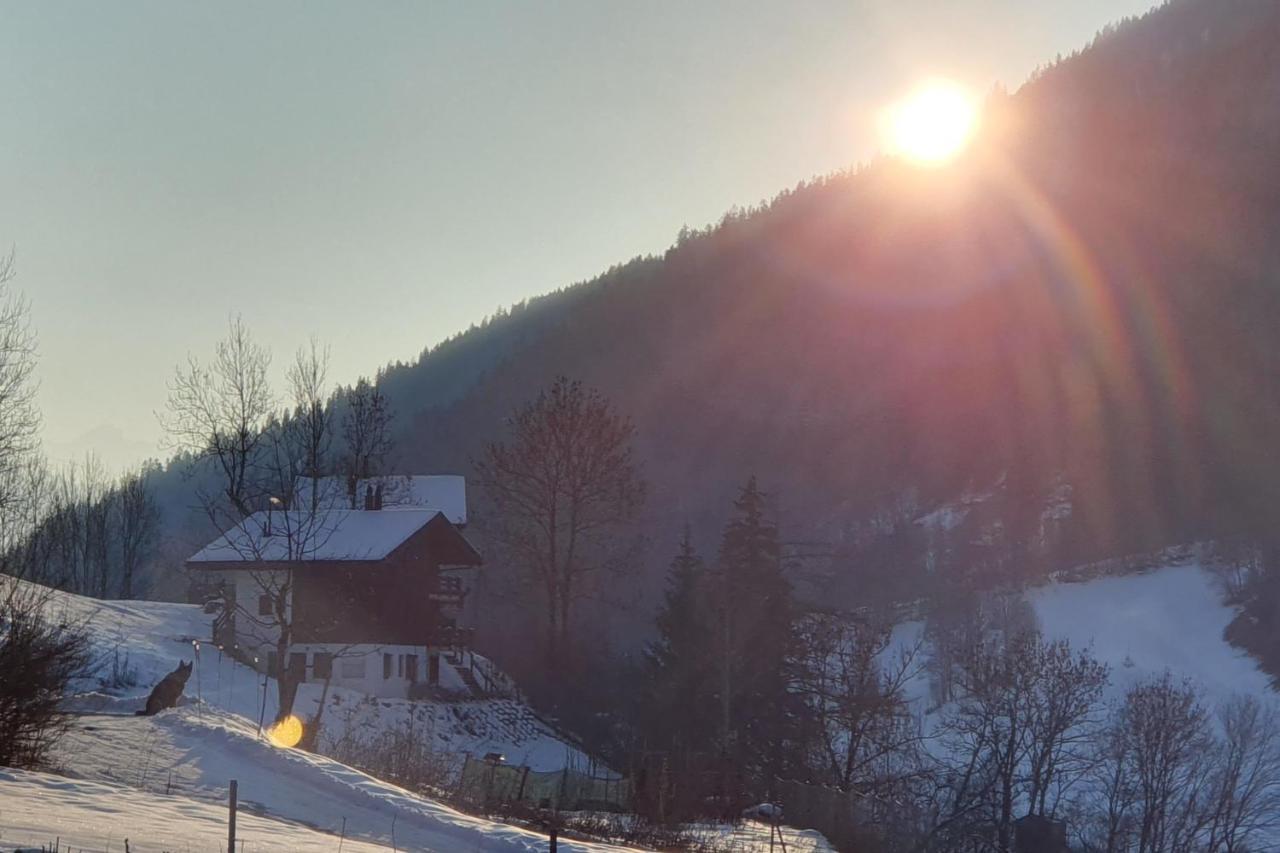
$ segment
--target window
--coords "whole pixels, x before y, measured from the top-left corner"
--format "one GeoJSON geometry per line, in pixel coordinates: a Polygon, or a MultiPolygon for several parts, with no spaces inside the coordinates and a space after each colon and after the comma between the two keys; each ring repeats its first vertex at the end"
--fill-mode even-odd
{"type": "Polygon", "coordinates": [[[391,679],[392,667],[392,655],[388,653],[383,653],[383,679],[391,679]]]}
{"type": "Polygon", "coordinates": [[[274,650],[267,653],[267,674],[273,677],[277,677],[278,673],[277,664],[277,654],[274,650]]]}
{"type": "Polygon", "coordinates": [[[306,675],[306,667],[307,657],[305,652],[294,652],[289,654],[288,664],[289,674],[300,681],[305,681],[306,675]]]}
{"type": "Polygon", "coordinates": [[[272,616],[274,613],[273,601],[269,595],[261,594],[258,600],[258,616],[272,616]]]}
{"type": "Polygon", "coordinates": [[[347,679],[364,679],[366,672],[365,656],[358,656],[356,657],[342,658],[340,661],[340,673],[342,678],[347,679]]]}
{"type": "Polygon", "coordinates": [[[404,655],[397,655],[397,677],[403,678],[405,674],[405,659],[404,655]]]}
{"type": "Polygon", "coordinates": [[[313,674],[316,679],[326,679],[330,677],[332,673],[332,655],[329,653],[317,652],[313,654],[313,674]]]}
{"type": "Polygon", "coordinates": [[[413,654],[409,654],[404,656],[405,675],[410,682],[416,682],[418,679],[418,656],[413,654]]]}

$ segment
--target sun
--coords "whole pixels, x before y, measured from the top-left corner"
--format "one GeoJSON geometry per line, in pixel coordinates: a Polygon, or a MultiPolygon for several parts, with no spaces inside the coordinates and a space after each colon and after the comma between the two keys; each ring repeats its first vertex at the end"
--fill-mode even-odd
{"type": "Polygon", "coordinates": [[[977,122],[977,109],[973,98],[962,86],[946,80],[931,80],[921,85],[912,93],[886,110],[882,122],[882,133],[886,147],[891,152],[920,165],[935,166],[944,164],[961,151],[971,139],[977,122]]]}

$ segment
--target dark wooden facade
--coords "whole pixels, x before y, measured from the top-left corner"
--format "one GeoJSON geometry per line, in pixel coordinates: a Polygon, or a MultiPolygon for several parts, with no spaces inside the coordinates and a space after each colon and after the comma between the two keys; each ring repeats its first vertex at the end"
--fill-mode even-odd
{"type": "Polygon", "coordinates": [[[205,562],[197,567],[208,570],[292,571],[292,639],[293,643],[437,645],[446,624],[441,617],[441,607],[451,596],[441,594],[441,567],[480,565],[480,556],[458,530],[441,515],[437,515],[383,559],[354,561],[338,560],[279,562],[205,562]]]}

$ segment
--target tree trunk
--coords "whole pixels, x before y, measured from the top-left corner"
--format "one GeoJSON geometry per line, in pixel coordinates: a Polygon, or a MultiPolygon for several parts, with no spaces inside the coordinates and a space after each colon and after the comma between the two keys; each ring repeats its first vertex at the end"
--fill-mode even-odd
{"type": "Polygon", "coordinates": [[[558,610],[553,587],[548,589],[546,653],[548,675],[553,679],[558,678],[559,668],[559,655],[558,645],[559,641],[558,610]]]}

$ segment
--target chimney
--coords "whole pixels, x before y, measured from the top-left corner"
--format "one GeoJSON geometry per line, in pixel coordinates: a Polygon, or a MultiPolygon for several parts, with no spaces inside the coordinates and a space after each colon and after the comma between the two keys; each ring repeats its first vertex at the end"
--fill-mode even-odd
{"type": "Polygon", "coordinates": [[[364,508],[366,511],[374,509],[374,494],[372,484],[367,484],[366,487],[364,501],[364,508]]]}

